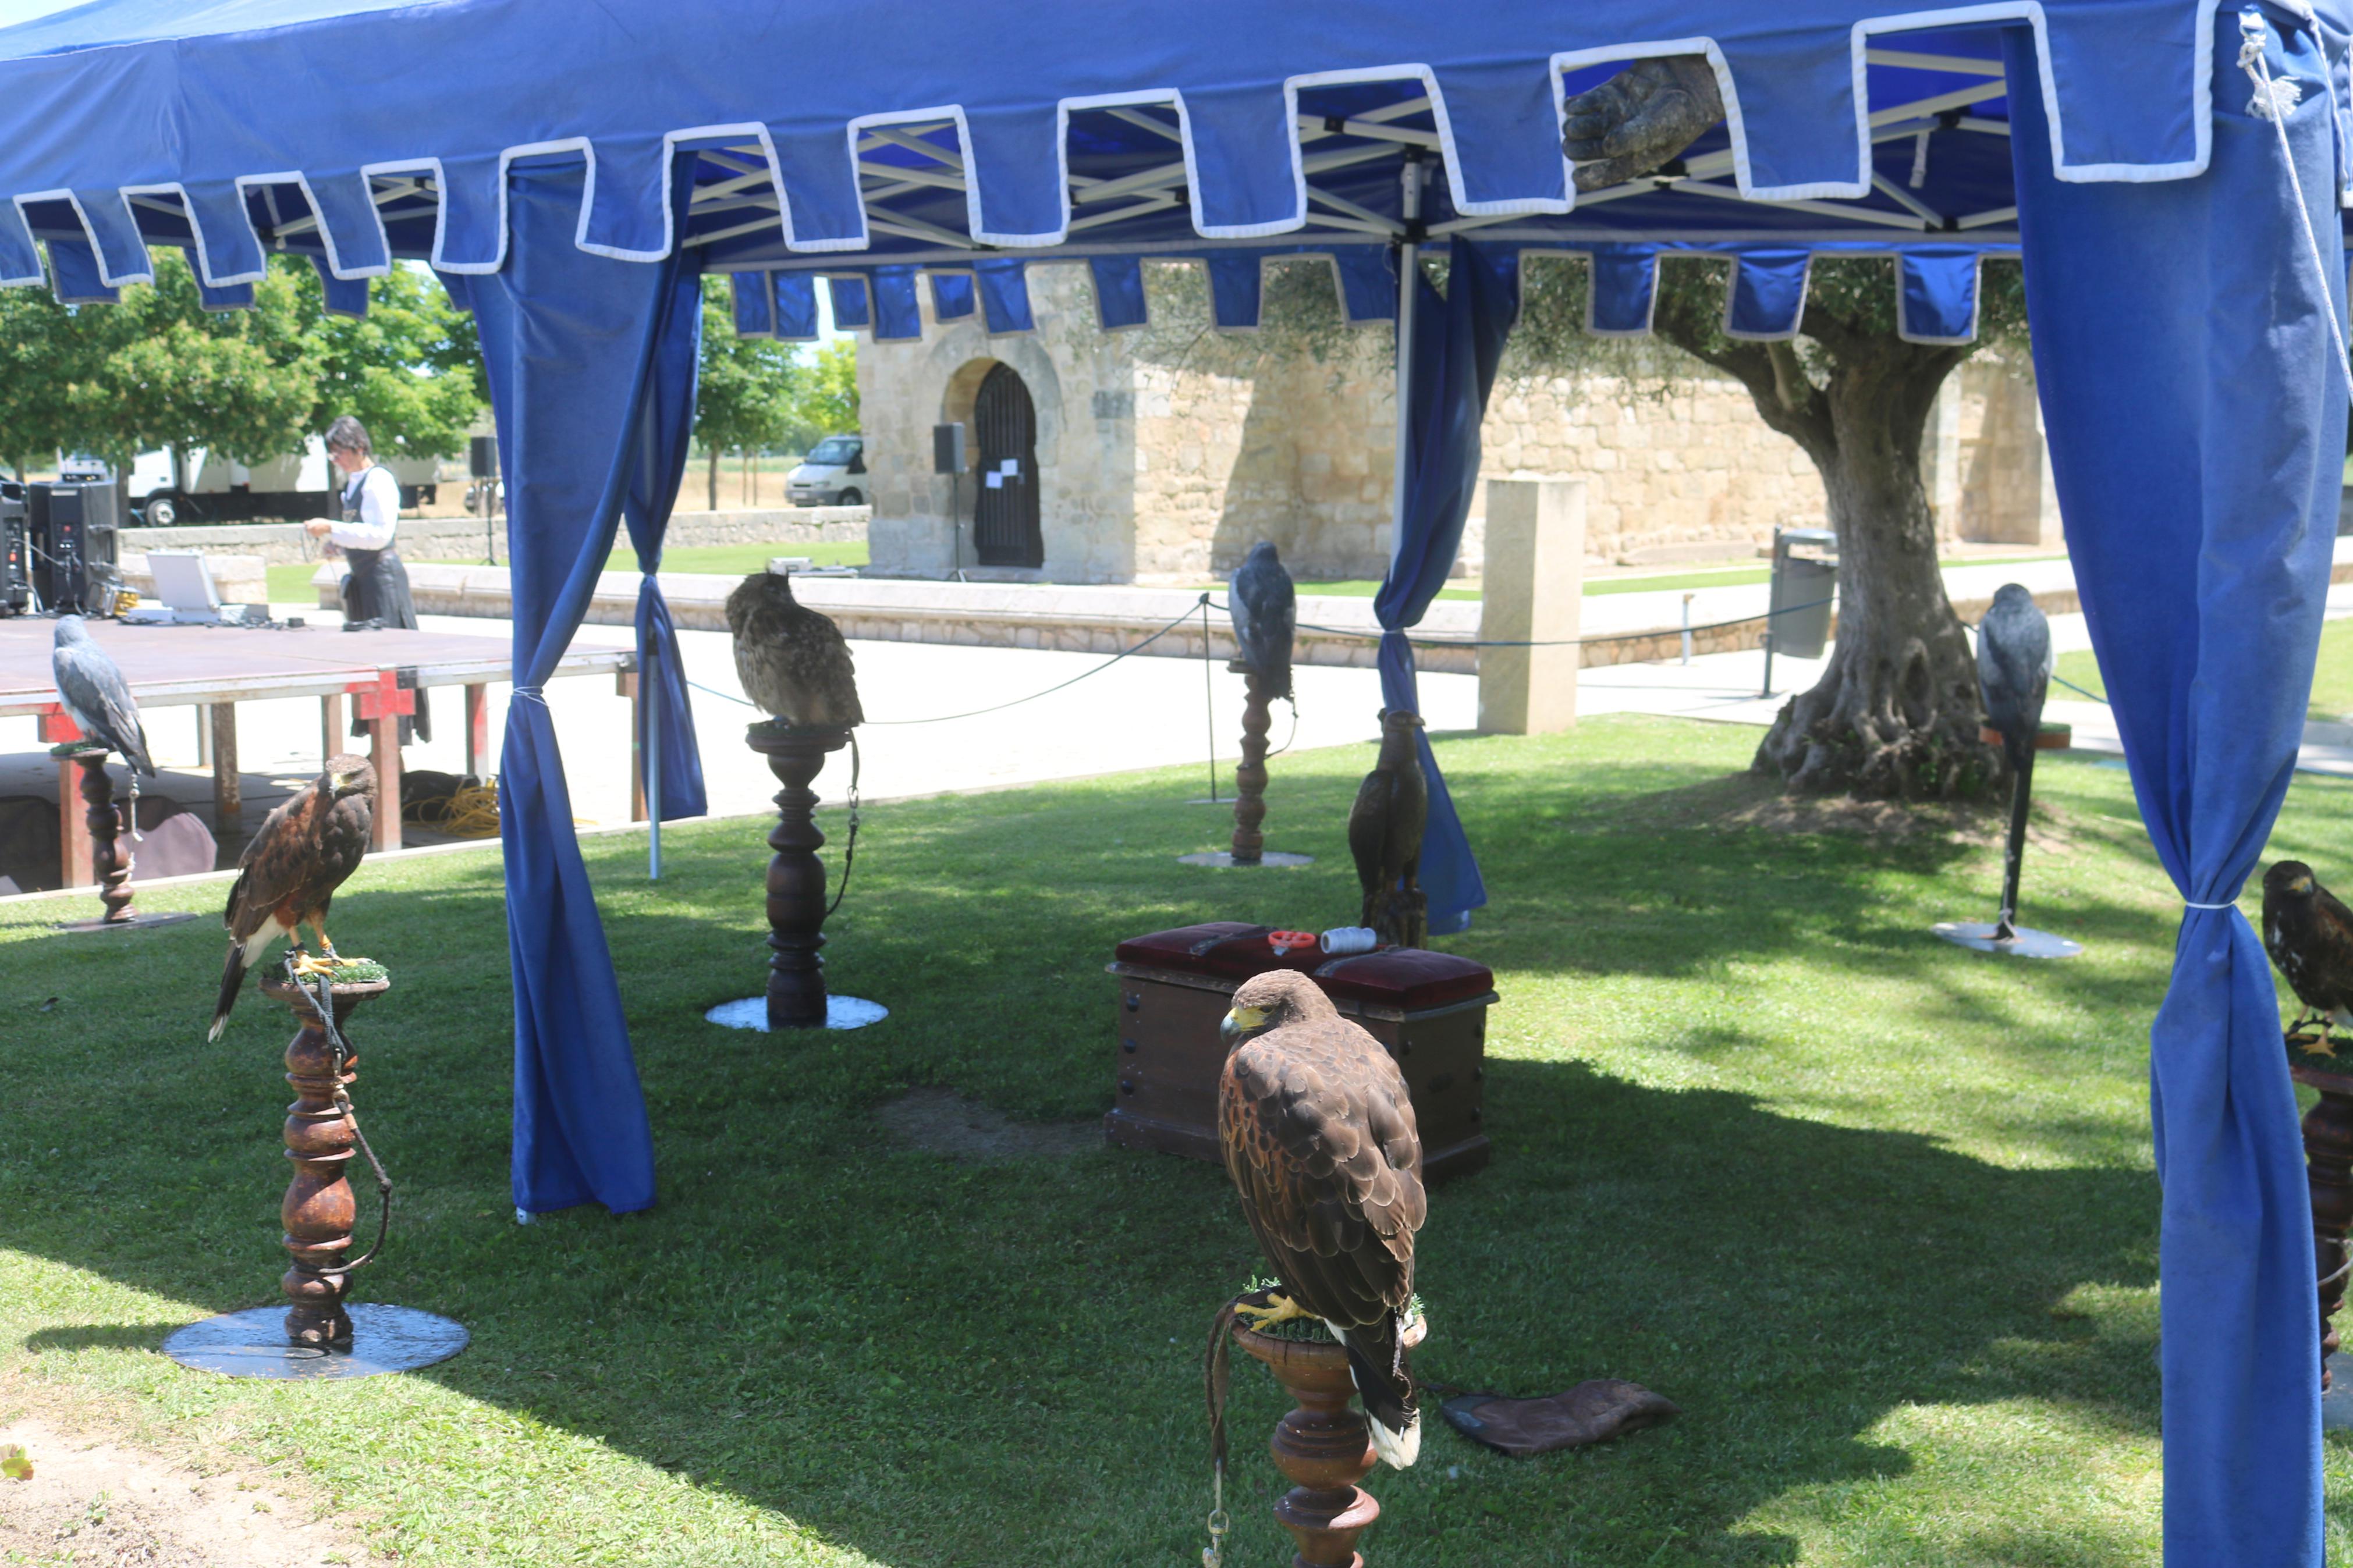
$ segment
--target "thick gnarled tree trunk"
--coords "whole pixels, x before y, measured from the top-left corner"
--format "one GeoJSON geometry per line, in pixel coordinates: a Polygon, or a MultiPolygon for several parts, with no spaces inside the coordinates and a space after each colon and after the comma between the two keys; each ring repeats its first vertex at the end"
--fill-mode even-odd
{"type": "Polygon", "coordinates": [[[1820,473],[1840,553],[1838,616],[1832,655],[1818,684],[1787,703],[1757,752],[1754,765],[1799,791],[1910,800],[1977,794],[2001,781],[2005,767],[1999,751],[1978,741],[1981,719],[1972,648],[1945,594],[1938,566],[1935,521],[1921,480],[1920,452],[1926,419],[1939,387],[1966,350],[1905,342],[1892,333],[1855,332],[1810,309],[1805,331],[1820,346],[1812,374],[1794,345],[1727,340],[1709,316],[1662,310],[1660,335],[1741,380],[1767,424],[1799,443],[1820,473]]]}

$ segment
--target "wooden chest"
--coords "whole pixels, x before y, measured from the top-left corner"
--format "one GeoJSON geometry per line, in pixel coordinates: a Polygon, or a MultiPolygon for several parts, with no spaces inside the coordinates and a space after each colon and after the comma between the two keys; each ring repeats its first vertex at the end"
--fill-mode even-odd
{"type": "Polygon", "coordinates": [[[1217,921],[1121,942],[1108,968],[1115,981],[1116,1101],[1105,1120],[1107,1137],[1114,1143],[1218,1161],[1216,1095],[1225,1053],[1219,1029],[1237,986],[1254,974],[1282,966],[1310,973],[1343,1016],[1353,1019],[1386,1047],[1403,1070],[1416,1111],[1427,1179],[1440,1179],[1482,1167],[1491,1154],[1482,1106],[1485,1012],[1495,997],[1491,971],[1469,958],[1426,950],[1400,949],[1335,958],[1311,948],[1277,955],[1267,942],[1267,927],[1217,921]]]}

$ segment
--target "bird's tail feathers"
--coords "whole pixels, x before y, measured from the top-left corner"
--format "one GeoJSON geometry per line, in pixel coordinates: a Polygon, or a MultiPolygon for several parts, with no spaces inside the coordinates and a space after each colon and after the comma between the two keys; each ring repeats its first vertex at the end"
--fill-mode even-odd
{"type": "Polygon", "coordinates": [[[1420,1437],[1420,1417],[1416,1389],[1401,1342],[1402,1321],[1398,1314],[1391,1311],[1378,1326],[1345,1326],[1326,1321],[1347,1352],[1352,1380],[1366,1411],[1371,1441],[1379,1459],[1393,1468],[1409,1468],[1418,1459],[1420,1437]]]}
{"type": "Polygon", "coordinates": [[[229,944],[215,1014],[207,1037],[208,1041],[216,1041],[224,1031],[229,1016],[239,994],[246,973],[270,940],[269,928],[266,927],[252,939],[242,943],[232,938],[229,944]]]}

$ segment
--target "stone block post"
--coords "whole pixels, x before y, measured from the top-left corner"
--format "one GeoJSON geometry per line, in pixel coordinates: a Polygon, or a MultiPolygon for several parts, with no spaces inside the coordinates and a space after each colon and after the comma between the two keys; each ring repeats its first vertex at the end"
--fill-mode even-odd
{"type": "Polygon", "coordinates": [[[1550,645],[1525,647],[1482,647],[1479,651],[1479,730],[1492,733],[1537,734],[1567,730],[1576,722],[1582,570],[1586,525],[1586,484],[1577,479],[1497,479],[1488,481],[1481,639],[1484,643],[1550,645]]]}

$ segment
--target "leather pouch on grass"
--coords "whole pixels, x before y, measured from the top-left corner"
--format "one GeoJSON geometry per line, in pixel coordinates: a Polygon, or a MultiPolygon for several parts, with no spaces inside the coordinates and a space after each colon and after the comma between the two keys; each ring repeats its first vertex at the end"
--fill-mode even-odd
{"type": "Polygon", "coordinates": [[[1588,1446],[1668,1423],[1681,1414],[1680,1407],[1665,1397],[1635,1384],[1614,1378],[1587,1381],[1562,1394],[1535,1398],[1515,1399],[1490,1394],[1462,1394],[1446,1400],[1440,1408],[1451,1426],[1472,1440],[1513,1457],[1529,1457],[1559,1449],[1588,1446]]]}

